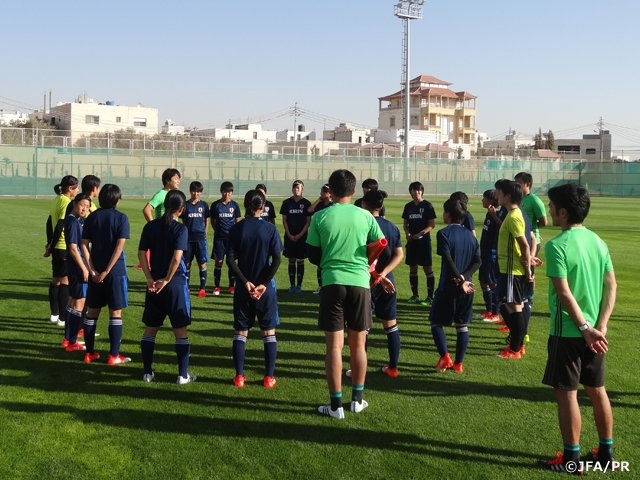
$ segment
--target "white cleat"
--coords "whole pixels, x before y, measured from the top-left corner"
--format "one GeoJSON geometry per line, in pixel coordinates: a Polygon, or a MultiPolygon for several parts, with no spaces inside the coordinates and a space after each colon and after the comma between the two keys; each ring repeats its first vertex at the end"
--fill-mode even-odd
{"type": "Polygon", "coordinates": [[[155,375],[153,372],[150,374],[144,374],[143,377],[143,381],[146,383],[150,383],[154,379],[155,375]]]}
{"type": "Polygon", "coordinates": [[[331,409],[331,403],[318,407],[318,412],[322,415],[323,415],[338,419],[344,419],[344,409],[341,407],[336,410],[335,411],[331,409]]]}
{"type": "Polygon", "coordinates": [[[364,400],[362,400],[361,404],[360,402],[352,401],[351,404],[350,411],[353,413],[358,413],[368,407],[368,403],[364,400]]]}
{"type": "Polygon", "coordinates": [[[196,381],[197,377],[188,373],[186,378],[181,376],[178,376],[177,380],[177,384],[182,385],[192,382],[196,381]]]}

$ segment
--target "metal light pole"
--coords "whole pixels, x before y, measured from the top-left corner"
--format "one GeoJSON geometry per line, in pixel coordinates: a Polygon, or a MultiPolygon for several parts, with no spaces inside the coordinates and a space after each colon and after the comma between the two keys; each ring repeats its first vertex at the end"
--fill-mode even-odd
{"type": "Polygon", "coordinates": [[[410,30],[409,21],[413,19],[422,19],[422,7],[426,0],[401,0],[394,8],[394,15],[403,21],[402,67],[401,84],[404,89],[405,96],[404,111],[404,134],[403,142],[404,172],[405,181],[409,181],[410,177],[409,161],[410,153],[409,141],[410,121],[410,93],[409,84],[410,80],[409,73],[409,61],[410,45],[409,36],[410,30]]]}

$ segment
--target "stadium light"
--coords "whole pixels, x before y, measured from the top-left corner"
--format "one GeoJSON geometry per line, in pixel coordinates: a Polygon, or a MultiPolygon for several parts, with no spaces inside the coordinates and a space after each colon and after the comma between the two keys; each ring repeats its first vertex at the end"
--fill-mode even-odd
{"type": "Polygon", "coordinates": [[[409,59],[410,46],[409,39],[409,20],[422,19],[422,5],[424,5],[426,0],[401,0],[395,6],[394,11],[394,15],[403,21],[402,67],[401,84],[405,91],[404,113],[404,134],[403,138],[404,154],[404,173],[405,181],[409,181],[409,159],[410,153],[409,142],[410,120],[409,59]]]}

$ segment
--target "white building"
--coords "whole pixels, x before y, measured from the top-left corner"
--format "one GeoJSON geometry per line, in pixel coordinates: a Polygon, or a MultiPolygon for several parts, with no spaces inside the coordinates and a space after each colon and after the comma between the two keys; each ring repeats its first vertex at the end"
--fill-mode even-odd
{"type": "Polygon", "coordinates": [[[161,129],[161,134],[174,135],[185,135],[185,127],[180,125],[176,125],[169,119],[167,119],[161,129]]]}
{"type": "Polygon", "coordinates": [[[276,135],[276,140],[279,142],[283,142],[304,141],[309,140],[313,141],[316,140],[316,132],[305,132],[305,126],[301,124],[297,126],[297,131],[295,132],[292,130],[286,129],[282,131],[278,131],[276,135]]]}
{"type": "Polygon", "coordinates": [[[26,113],[23,113],[16,110],[10,110],[0,109],[0,125],[9,125],[10,122],[14,122],[17,124],[22,124],[27,122],[30,116],[26,113]]]}
{"type": "Polygon", "coordinates": [[[158,133],[158,109],[145,107],[140,104],[136,107],[115,105],[111,100],[104,103],[97,103],[92,99],[87,99],[85,94],[84,98],[80,97],[74,102],[60,102],[54,107],[47,111],[37,111],[30,115],[30,118],[37,118],[56,126],[61,130],[71,131],[71,135],[86,135],[96,133],[109,133],[130,128],[134,129],[136,133],[154,135],[158,133]]]}
{"type": "Polygon", "coordinates": [[[500,140],[495,140],[487,139],[482,142],[482,148],[486,149],[505,150],[512,150],[523,147],[529,147],[534,145],[534,141],[530,138],[515,131],[510,131],[510,133],[506,135],[504,139],[500,140]]]}
{"type": "Polygon", "coordinates": [[[341,123],[340,125],[332,130],[327,130],[323,131],[323,139],[329,141],[334,141],[352,143],[368,143],[372,141],[372,137],[371,130],[367,129],[359,129],[349,124],[341,123]]]}
{"type": "Polygon", "coordinates": [[[226,138],[238,141],[242,141],[249,142],[255,140],[261,140],[267,142],[271,142],[276,141],[276,131],[263,130],[262,124],[229,124],[224,128],[200,129],[196,127],[191,131],[191,136],[200,136],[218,139],[226,138]]]}

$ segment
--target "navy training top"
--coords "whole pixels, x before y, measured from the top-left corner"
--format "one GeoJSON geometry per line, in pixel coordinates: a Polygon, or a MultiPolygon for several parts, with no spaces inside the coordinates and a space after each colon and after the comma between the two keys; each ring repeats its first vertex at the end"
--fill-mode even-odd
{"type": "MultiPolygon", "coordinates": [[[[174,220],[167,225],[164,218],[161,217],[146,224],[143,229],[140,240],[138,250],[143,251],[150,250],[150,264],[151,274],[154,280],[165,278],[168,272],[175,250],[181,250],[184,252],[188,247],[188,230],[184,225],[174,220]]],[[[186,267],[183,255],[177,269],[172,278],[170,283],[182,283],[186,284],[186,267]]]]}
{"type": "MultiPolygon", "coordinates": [[[[99,208],[88,216],[85,221],[82,233],[82,240],[88,240],[91,244],[91,258],[94,266],[98,272],[103,272],[107,267],[110,261],[118,239],[130,239],[130,227],[128,217],[114,208],[99,208]]],[[[110,274],[114,276],[127,276],[125,254],[123,249],[119,258],[111,270],[110,274]]]]}
{"type": "Polygon", "coordinates": [[[219,239],[224,239],[228,238],[228,234],[231,227],[236,223],[236,218],[241,218],[241,211],[238,203],[231,199],[226,205],[220,199],[212,203],[210,211],[210,215],[214,229],[214,240],[219,239]]]}
{"type": "MultiPolygon", "coordinates": [[[[432,204],[425,200],[423,200],[416,205],[413,201],[406,204],[402,215],[403,219],[407,220],[410,234],[414,234],[428,227],[430,220],[437,218],[435,211],[432,204]]],[[[426,236],[428,241],[430,239],[430,231],[426,236]]]]}
{"type": "MultiPolygon", "coordinates": [[[[478,243],[475,237],[464,226],[460,225],[449,224],[444,228],[438,231],[436,236],[437,240],[437,254],[443,256],[449,253],[459,273],[462,274],[466,271],[473,261],[475,256],[480,255],[480,251],[478,243]]],[[[447,291],[453,291],[460,288],[453,281],[455,274],[448,267],[446,263],[442,259],[441,266],[441,273],[438,288],[447,291]]],[[[467,277],[466,280],[471,280],[471,277],[467,277]]]]}
{"type": "Polygon", "coordinates": [[[210,217],[209,207],[206,202],[200,200],[194,204],[190,201],[187,200],[184,211],[180,218],[181,218],[188,232],[188,242],[198,242],[206,240],[205,220],[210,217]]]}
{"type": "MultiPolygon", "coordinates": [[[[402,247],[402,244],[400,232],[396,225],[380,216],[374,217],[383,233],[385,238],[388,242],[388,246],[391,251],[392,256],[394,255],[397,248],[402,247]]],[[[394,282],[393,272],[390,272],[387,276],[390,281],[394,282]]],[[[389,262],[384,263],[380,262],[380,267],[384,268],[389,262]]],[[[368,239],[367,244],[371,243],[372,239],[368,239]]]]}
{"type": "Polygon", "coordinates": [[[276,217],[276,213],[275,208],[272,202],[266,200],[265,207],[262,214],[260,218],[269,222],[270,222],[274,221],[276,217]]]}
{"type": "Polygon", "coordinates": [[[290,197],[283,201],[280,211],[280,214],[287,217],[286,220],[290,235],[297,235],[302,231],[307,222],[308,217],[312,215],[307,211],[311,204],[306,198],[302,197],[297,201],[294,200],[294,197],[290,197]]]}
{"type": "Polygon", "coordinates": [[[70,250],[70,245],[75,244],[78,252],[84,263],[84,259],[80,245],[81,245],[82,234],[84,222],[84,218],[76,218],[73,214],[69,214],[65,219],[64,224],[64,237],[67,248],[68,271],[69,275],[82,276],[82,270],[71,255],[70,250]]]}

